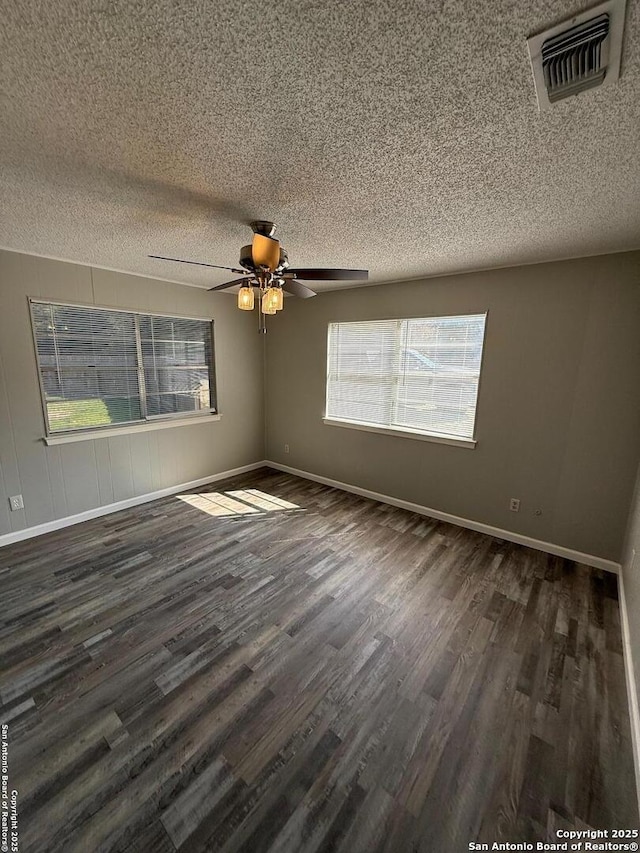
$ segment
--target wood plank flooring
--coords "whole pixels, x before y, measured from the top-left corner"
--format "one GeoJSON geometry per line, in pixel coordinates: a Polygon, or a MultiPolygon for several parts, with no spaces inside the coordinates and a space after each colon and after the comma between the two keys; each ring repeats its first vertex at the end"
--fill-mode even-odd
{"type": "Polygon", "coordinates": [[[557,841],[556,829],[635,828],[638,822],[615,576],[266,469],[185,496],[168,498],[1,549],[2,621],[0,627],[0,718],[9,725],[9,786],[19,791],[20,851],[91,853],[100,851],[266,853],[444,853],[467,850],[470,841],[557,841]]]}

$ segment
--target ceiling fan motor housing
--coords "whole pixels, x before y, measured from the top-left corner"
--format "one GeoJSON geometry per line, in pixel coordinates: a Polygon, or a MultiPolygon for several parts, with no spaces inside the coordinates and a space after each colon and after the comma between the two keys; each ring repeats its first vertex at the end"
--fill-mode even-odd
{"type": "MultiPolygon", "coordinates": [[[[252,246],[250,243],[249,245],[243,246],[240,252],[240,265],[251,272],[258,272],[253,261],[252,246]]],[[[280,247],[279,261],[278,263],[277,272],[283,272],[289,265],[288,256],[284,248],[280,247]]]]}

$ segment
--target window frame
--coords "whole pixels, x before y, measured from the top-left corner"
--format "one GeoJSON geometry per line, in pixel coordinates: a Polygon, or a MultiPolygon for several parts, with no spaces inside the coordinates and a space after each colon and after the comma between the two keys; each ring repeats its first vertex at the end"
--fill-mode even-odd
{"type": "Polygon", "coordinates": [[[191,422],[201,419],[219,420],[220,416],[217,401],[216,370],[214,320],[209,317],[197,317],[157,311],[143,311],[102,305],[93,303],[71,302],[35,297],[28,297],[29,311],[45,432],[45,443],[64,443],[77,439],[91,438],[111,432],[118,434],[148,429],[154,426],[172,426],[172,422],[187,421],[191,422]],[[139,419],[70,429],[52,430],[50,424],[38,346],[34,309],[34,305],[43,305],[104,311],[133,315],[134,321],[136,352],[136,372],[140,397],[140,406],[143,417],[139,419]],[[177,320],[191,320],[207,323],[209,327],[211,362],[208,366],[210,399],[215,401],[217,405],[191,412],[178,412],[156,415],[147,415],[146,388],[140,331],[140,317],[161,317],[177,320]]]}
{"type": "MultiPolygon", "coordinates": [[[[453,314],[439,314],[404,317],[379,317],[368,319],[329,321],[327,328],[326,344],[325,397],[325,405],[322,420],[325,425],[337,427],[349,428],[361,431],[431,442],[474,449],[477,444],[476,433],[485,354],[485,348],[489,310],[453,314]],[[397,425],[385,425],[373,422],[351,420],[329,415],[329,390],[331,331],[332,326],[355,324],[393,322],[402,323],[417,320],[468,318],[466,317],[484,317],[484,323],[480,361],[478,372],[478,383],[471,436],[467,437],[397,425]]],[[[397,377],[392,377],[394,388],[397,383],[397,377]]],[[[398,404],[394,397],[394,407],[398,404]]]]}

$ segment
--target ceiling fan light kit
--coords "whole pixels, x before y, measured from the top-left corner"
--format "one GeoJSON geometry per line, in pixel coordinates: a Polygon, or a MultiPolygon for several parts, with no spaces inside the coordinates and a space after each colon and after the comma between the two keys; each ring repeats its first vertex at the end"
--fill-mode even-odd
{"type": "Polygon", "coordinates": [[[252,244],[242,247],[240,254],[240,264],[244,269],[225,267],[212,264],[156,255],[148,255],[152,258],[228,270],[235,273],[241,273],[245,276],[211,288],[211,291],[226,289],[240,284],[237,303],[239,310],[252,311],[255,304],[254,288],[258,288],[260,301],[259,320],[259,332],[267,333],[263,315],[273,315],[284,307],[283,291],[302,298],[314,297],[316,293],[300,281],[300,279],[325,281],[356,280],[368,280],[368,270],[328,269],[290,269],[287,253],[273,235],[276,227],[274,223],[266,220],[256,220],[250,223],[254,234],[252,244]]]}
{"type": "Polygon", "coordinates": [[[265,296],[269,307],[276,311],[282,310],[284,301],[282,288],[280,282],[278,286],[271,286],[266,292],[265,296]]]}
{"type": "Polygon", "coordinates": [[[239,289],[238,296],[238,308],[241,310],[246,310],[251,311],[254,307],[254,292],[253,287],[247,286],[243,286],[239,289]]]}
{"type": "Polygon", "coordinates": [[[263,314],[270,315],[275,315],[278,309],[276,307],[276,300],[273,295],[276,290],[273,288],[269,288],[263,294],[261,302],[261,310],[263,314]]]}

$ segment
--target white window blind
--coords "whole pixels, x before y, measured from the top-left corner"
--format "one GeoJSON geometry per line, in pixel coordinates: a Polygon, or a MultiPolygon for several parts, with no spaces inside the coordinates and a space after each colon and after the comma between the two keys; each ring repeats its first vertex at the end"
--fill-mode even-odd
{"type": "Polygon", "coordinates": [[[215,410],[211,325],[209,321],[164,317],[98,308],[32,301],[32,316],[42,394],[48,434],[104,427],[181,414],[215,410]]]}
{"type": "Polygon", "coordinates": [[[326,418],[378,427],[405,429],[431,435],[473,439],[486,315],[472,315],[329,324],[326,418]]]}
{"type": "Polygon", "coordinates": [[[210,408],[210,366],[212,361],[210,323],[194,320],[153,316],[140,316],[139,321],[142,357],[146,392],[147,417],[153,417],[210,408]]]}

